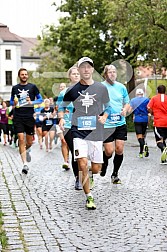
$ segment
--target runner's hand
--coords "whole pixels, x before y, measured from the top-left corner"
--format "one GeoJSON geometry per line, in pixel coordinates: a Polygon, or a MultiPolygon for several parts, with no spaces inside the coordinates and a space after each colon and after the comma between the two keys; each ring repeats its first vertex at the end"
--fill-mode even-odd
{"type": "Polygon", "coordinates": [[[103,124],[106,122],[106,116],[102,115],[104,116],[98,116],[98,121],[103,124]]]}
{"type": "Polygon", "coordinates": [[[29,103],[27,104],[32,104],[32,102],[29,96],[26,98],[26,101],[29,103]]]}
{"type": "Polygon", "coordinates": [[[59,122],[60,129],[63,131],[64,131],[64,127],[65,121],[62,117],[59,122]]]}

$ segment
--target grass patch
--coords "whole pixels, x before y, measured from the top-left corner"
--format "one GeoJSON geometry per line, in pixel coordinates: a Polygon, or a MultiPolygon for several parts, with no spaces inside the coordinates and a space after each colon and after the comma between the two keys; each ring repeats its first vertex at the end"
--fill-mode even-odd
{"type": "Polygon", "coordinates": [[[146,90],[147,96],[148,98],[152,98],[153,96],[157,94],[157,87],[160,85],[165,85],[167,89],[167,79],[149,79],[147,84],[147,88],[146,90]]]}
{"type": "Polygon", "coordinates": [[[1,208],[1,204],[0,207],[0,242],[3,250],[4,249],[7,247],[8,242],[8,238],[7,238],[5,230],[3,228],[3,223],[4,225],[3,219],[4,213],[3,215],[1,208]]]}

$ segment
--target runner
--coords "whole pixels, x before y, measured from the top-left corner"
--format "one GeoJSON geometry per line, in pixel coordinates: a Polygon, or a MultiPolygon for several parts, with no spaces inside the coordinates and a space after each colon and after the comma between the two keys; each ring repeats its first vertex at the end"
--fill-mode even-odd
{"type": "Polygon", "coordinates": [[[16,142],[18,142],[18,138],[17,133],[14,126],[13,121],[14,116],[15,112],[15,107],[12,107],[12,110],[9,112],[8,117],[8,121],[10,119],[12,121],[12,125],[11,125],[13,128],[14,135],[13,136],[13,147],[16,148],[18,147],[18,143],[16,142]]]}
{"type": "MultiPolygon", "coordinates": [[[[82,190],[82,185],[79,179],[79,175],[78,164],[76,160],[74,160],[73,140],[73,138],[71,128],[71,121],[74,107],[73,109],[73,107],[72,103],[70,103],[67,108],[64,115],[65,124],[64,125],[64,137],[69,149],[70,149],[72,156],[72,165],[73,171],[75,178],[75,189],[78,190],[82,190]]],[[[77,66],[72,66],[68,71],[68,76],[70,80],[70,85],[74,85],[79,82],[80,78],[80,75],[77,66]]],[[[65,93],[67,90],[67,89],[63,91],[60,93],[64,98],[65,93]]]]}
{"type": "Polygon", "coordinates": [[[43,108],[42,104],[38,104],[34,109],[34,115],[35,123],[36,133],[38,138],[38,142],[41,150],[43,146],[42,145],[42,120],[41,122],[39,118],[41,114],[41,111],[43,108]]]}
{"type": "Polygon", "coordinates": [[[19,150],[23,164],[23,167],[22,172],[27,175],[29,168],[27,162],[31,162],[30,149],[32,142],[34,133],[34,129],[35,121],[33,117],[34,111],[34,104],[37,104],[42,102],[42,97],[40,94],[38,89],[35,84],[28,83],[28,73],[26,69],[24,68],[20,68],[18,72],[18,76],[20,80],[20,83],[12,87],[10,102],[10,105],[14,105],[15,107],[14,120],[13,118],[14,125],[16,132],[18,135],[19,146],[19,150]]]}
{"type": "Polygon", "coordinates": [[[161,151],[161,163],[163,164],[167,164],[167,151],[166,142],[165,142],[167,138],[167,95],[165,94],[166,90],[166,87],[163,85],[159,85],[157,89],[158,94],[152,97],[150,101],[147,106],[149,113],[151,113],[154,117],[154,124],[153,122],[154,128],[154,133],[157,145],[157,146],[161,151]]]}
{"type": "MultiPolygon", "coordinates": [[[[57,128],[58,130],[59,135],[58,133],[58,135],[61,141],[61,147],[62,155],[64,160],[62,166],[63,169],[68,170],[70,169],[69,162],[69,148],[66,141],[64,137],[63,131],[62,130],[57,128]]],[[[59,107],[59,106],[63,100],[64,95],[67,89],[66,85],[65,83],[61,83],[59,88],[60,90],[60,92],[57,99],[56,105],[59,107]]]]}
{"type": "Polygon", "coordinates": [[[45,99],[44,102],[44,108],[42,108],[40,117],[39,118],[42,122],[42,137],[46,138],[45,139],[45,143],[46,151],[47,152],[50,150],[52,150],[52,143],[54,138],[55,132],[55,130],[53,126],[53,116],[54,108],[50,106],[50,101],[49,99],[45,99]]]}
{"type": "Polygon", "coordinates": [[[94,69],[94,65],[93,60],[87,57],[82,57],[78,62],[78,70],[80,74],[81,80],[75,85],[69,88],[65,95],[63,100],[64,102],[59,109],[61,110],[60,115],[60,125],[63,129],[64,121],[64,112],[69,103],[73,101],[74,111],[72,118],[72,125],[71,129],[73,138],[74,150],[74,158],[77,160],[80,173],[79,176],[83,186],[83,189],[87,197],[86,204],[87,209],[96,209],[96,206],[94,202],[94,199],[90,190],[89,182],[88,165],[88,157],[90,158],[92,167],[92,173],[95,174],[99,172],[101,168],[101,164],[103,161],[102,149],[103,141],[103,126],[110,111],[110,107],[103,112],[103,106],[108,107],[109,98],[107,90],[102,84],[94,81],[92,76],[94,69]]]}
{"type": "Polygon", "coordinates": [[[140,147],[139,158],[143,158],[143,154],[145,158],[149,156],[149,150],[147,145],[145,141],[146,131],[148,126],[149,118],[147,107],[148,102],[149,104],[149,99],[145,97],[144,98],[144,93],[143,89],[137,89],[136,92],[136,97],[131,99],[130,103],[130,107],[129,111],[130,113],[132,112],[134,113],[134,117],[133,119],[135,128],[136,136],[138,140],[140,147]]]}
{"type": "Polygon", "coordinates": [[[13,108],[14,107],[10,106],[7,108],[6,115],[8,119],[8,133],[9,143],[11,146],[13,141],[14,131],[13,120],[11,116],[8,115],[11,113],[11,112],[13,108]]]}
{"type": "Polygon", "coordinates": [[[116,81],[117,75],[117,71],[115,65],[106,65],[104,69],[104,73],[105,81],[101,83],[107,88],[109,94],[111,106],[112,108],[112,112],[109,116],[104,126],[105,130],[104,131],[104,149],[103,156],[104,162],[102,166],[101,176],[105,176],[108,164],[108,160],[112,157],[113,152],[115,151],[115,155],[113,161],[114,168],[112,173],[111,178],[112,183],[117,184],[122,183],[118,176],[118,172],[120,168],[123,161],[123,157],[124,143],[127,139],[127,130],[125,118],[126,114],[129,109],[129,98],[126,87],[122,84],[116,81]]]}
{"type": "Polygon", "coordinates": [[[3,132],[3,141],[5,147],[7,144],[7,137],[9,133],[8,130],[8,124],[7,109],[7,105],[5,101],[3,101],[2,104],[2,108],[0,108],[0,130],[4,131],[3,132]]]}

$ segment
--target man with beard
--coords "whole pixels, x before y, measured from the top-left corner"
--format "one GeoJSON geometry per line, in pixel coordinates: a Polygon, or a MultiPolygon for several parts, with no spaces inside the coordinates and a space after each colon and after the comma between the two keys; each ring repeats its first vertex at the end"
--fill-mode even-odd
{"type": "Polygon", "coordinates": [[[29,168],[27,162],[31,162],[30,149],[33,141],[34,129],[35,121],[33,116],[34,112],[34,104],[42,103],[42,97],[36,85],[28,82],[28,73],[26,69],[25,68],[21,68],[18,72],[18,76],[20,80],[20,83],[12,87],[10,103],[10,105],[15,106],[15,112],[13,120],[15,130],[18,135],[19,146],[19,150],[23,164],[23,167],[22,172],[27,175],[29,168]]]}

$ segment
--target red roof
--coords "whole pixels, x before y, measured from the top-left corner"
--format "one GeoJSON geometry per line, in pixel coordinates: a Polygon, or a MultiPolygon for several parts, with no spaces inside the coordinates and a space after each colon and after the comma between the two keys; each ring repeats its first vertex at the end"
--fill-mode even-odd
{"type": "Polygon", "coordinates": [[[0,24],[0,39],[4,42],[20,42],[21,44],[21,57],[30,57],[35,58],[33,57],[41,58],[35,53],[34,52],[32,56],[32,50],[38,43],[38,42],[37,38],[31,38],[21,37],[15,34],[10,32],[8,27],[5,25],[1,23],[0,24]]]}

